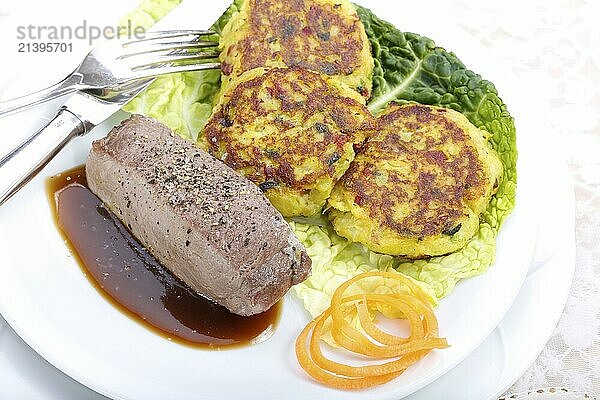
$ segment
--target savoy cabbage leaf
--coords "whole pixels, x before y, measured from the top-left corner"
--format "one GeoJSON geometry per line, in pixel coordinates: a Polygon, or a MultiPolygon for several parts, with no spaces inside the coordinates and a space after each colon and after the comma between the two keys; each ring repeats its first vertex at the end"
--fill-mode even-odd
{"type": "MultiPolygon", "coordinates": [[[[293,288],[302,301],[307,309],[314,317],[328,306],[331,294],[344,281],[357,274],[376,268],[389,271],[396,270],[417,280],[432,297],[432,302],[450,293],[459,280],[485,272],[494,261],[497,234],[502,222],[514,207],[516,183],[516,144],[514,123],[493,84],[466,68],[454,54],[436,46],[432,40],[416,34],[403,32],[374,15],[370,10],[356,6],[370,41],[375,62],[372,97],[367,104],[372,113],[378,113],[390,102],[415,102],[451,108],[463,113],[473,124],[489,133],[489,141],[499,155],[504,167],[504,174],[497,193],[492,199],[486,211],[481,217],[479,230],[463,249],[449,255],[420,260],[409,260],[378,254],[336,235],[328,221],[291,221],[291,227],[305,246],[313,262],[313,276],[293,288]]],[[[220,88],[220,75],[218,71],[201,71],[158,78],[147,90],[127,105],[126,110],[151,116],[166,124],[183,137],[195,141],[211,112],[214,98],[220,88]]],[[[131,13],[129,17],[147,28],[181,0],[144,0],[136,12],[131,13]]],[[[238,10],[244,0],[236,0],[211,28],[220,34],[233,13],[238,10]]],[[[383,286],[371,289],[380,292],[391,290],[383,286]]]]}
{"type": "MultiPolygon", "coordinates": [[[[356,243],[352,243],[336,235],[331,225],[324,221],[320,226],[297,223],[291,225],[301,239],[313,261],[313,274],[306,281],[294,287],[296,293],[302,300],[306,308],[314,317],[328,307],[332,293],[340,284],[353,276],[371,269],[394,270],[407,275],[428,286],[438,299],[450,294],[458,281],[485,272],[494,261],[496,248],[496,237],[501,224],[514,207],[516,183],[516,140],[514,122],[492,83],[466,68],[454,54],[436,46],[431,39],[412,33],[404,33],[392,25],[380,19],[367,9],[356,6],[371,44],[375,64],[372,96],[368,103],[369,109],[376,114],[385,108],[389,102],[416,102],[450,108],[461,112],[476,126],[488,132],[491,145],[499,155],[504,167],[503,176],[498,191],[481,217],[478,231],[463,249],[448,255],[419,260],[411,260],[377,254],[356,243]]],[[[376,291],[386,291],[386,287],[379,287],[376,291]]]]}

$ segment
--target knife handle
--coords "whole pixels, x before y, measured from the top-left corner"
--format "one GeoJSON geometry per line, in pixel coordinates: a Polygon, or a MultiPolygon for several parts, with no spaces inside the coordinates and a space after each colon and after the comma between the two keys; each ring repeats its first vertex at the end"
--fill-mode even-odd
{"type": "Polygon", "coordinates": [[[74,137],[86,133],[86,128],[80,119],[66,108],[62,107],[50,122],[12,150],[5,156],[0,159],[0,206],[19,190],[28,182],[74,137]]]}

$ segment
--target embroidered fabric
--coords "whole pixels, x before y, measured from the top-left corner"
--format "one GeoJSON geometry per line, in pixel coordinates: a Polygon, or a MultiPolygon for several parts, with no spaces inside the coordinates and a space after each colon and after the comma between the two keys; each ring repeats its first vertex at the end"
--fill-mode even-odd
{"type": "MultiPolygon", "coordinates": [[[[536,89],[531,100],[546,103],[548,122],[558,134],[566,155],[575,185],[576,205],[576,242],[577,248],[576,271],[568,302],[556,330],[537,360],[506,394],[506,399],[517,393],[532,391],[547,387],[561,387],[595,396],[600,395],[600,25],[600,3],[596,0],[541,0],[530,1],[512,0],[500,2],[476,2],[461,0],[451,7],[462,29],[473,35],[509,66],[514,74],[531,82],[536,89]]],[[[548,195],[553,194],[550,186],[548,195]]]]}

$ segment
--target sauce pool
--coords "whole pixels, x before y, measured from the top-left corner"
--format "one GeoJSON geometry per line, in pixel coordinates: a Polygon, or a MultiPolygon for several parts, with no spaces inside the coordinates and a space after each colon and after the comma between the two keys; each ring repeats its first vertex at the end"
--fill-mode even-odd
{"type": "Polygon", "coordinates": [[[47,179],[47,190],[57,225],[66,242],[88,279],[105,298],[123,313],[164,338],[188,346],[204,348],[221,348],[257,343],[265,340],[272,334],[280,316],[281,301],[264,313],[248,317],[232,314],[227,309],[196,293],[160,264],[133,236],[126,228],[87,187],[84,165],[47,179]]]}

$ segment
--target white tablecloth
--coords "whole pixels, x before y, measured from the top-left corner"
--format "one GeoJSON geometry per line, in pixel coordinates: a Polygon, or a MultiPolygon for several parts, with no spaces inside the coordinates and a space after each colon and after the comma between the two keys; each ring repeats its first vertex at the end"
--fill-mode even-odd
{"type": "MultiPolygon", "coordinates": [[[[546,116],[552,129],[558,133],[574,179],[577,207],[576,235],[577,251],[576,272],[570,296],[562,317],[551,339],[534,364],[515,384],[507,394],[550,386],[567,388],[600,396],[600,2],[596,0],[490,1],[464,1],[452,2],[451,13],[464,29],[493,51],[518,76],[534,82],[535,92],[522,94],[547,108],[546,116]]],[[[547,195],[552,196],[553,188],[548,186],[547,195]]],[[[545,140],[542,133],[538,140],[545,140]]]]}

